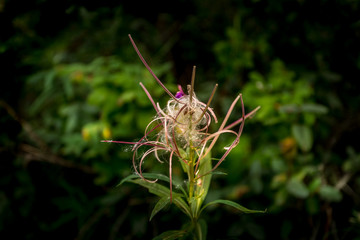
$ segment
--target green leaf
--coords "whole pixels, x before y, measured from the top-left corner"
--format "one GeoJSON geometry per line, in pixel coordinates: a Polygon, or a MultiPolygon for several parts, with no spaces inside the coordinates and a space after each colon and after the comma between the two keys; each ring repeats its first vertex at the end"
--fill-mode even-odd
{"type": "MultiPolygon", "coordinates": [[[[154,173],[144,173],[143,176],[144,178],[149,179],[158,179],[163,181],[170,182],[170,178],[162,174],[154,173]]],[[[129,181],[134,179],[138,179],[141,177],[137,174],[133,174],[128,176],[122,180],[121,181],[117,186],[119,186],[123,184],[125,182],[129,182],[129,181]]]]}
{"type": "Polygon", "coordinates": [[[214,171],[210,173],[212,174],[210,175],[227,175],[229,174],[224,172],[218,171],[214,171]]]}
{"type": "MultiPolygon", "coordinates": [[[[189,172],[188,171],[188,167],[187,164],[180,159],[179,160],[179,161],[184,172],[185,173],[189,172]]],[[[188,159],[188,153],[181,148],[178,149],[180,153],[180,155],[183,157],[181,158],[188,159]]]]}
{"type": "Polygon", "coordinates": [[[201,211],[207,207],[216,204],[224,204],[233,207],[242,212],[247,213],[264,213],[267,211],[257,210],[251,210],[238,204],[238,203],[228,200],[223,200],[219,199],[211,202],[205,205],[201,210],[201,211]]]}
{"type": "Polygon", "coordinates": [[[308,187],[309,191],[312,193],[318,190],[321,185],[321,177],[317,177],[313,179],[310,183],[308,187]]]}
{"type": "MultiPolygon", "coordinates": [[[[150,193],[152,193],[162,198],[164,197],[168,197],[170,196],[170,192],[169,188],[166,187],[157,183],[148,182],[142,179],[137,179],[128,181],[142,186],[148,189],[150,193]]],[[[191,218],[192,216],[189,206],[181,197],[185,196],[184,195],[173,191],[173,198],[172,200],[175,205],[187,215],[191,218]]]]}
{"type": "Polygon", "coordinates": [[[296,104],[286,104],[288,105],[283,105],[279,107],[279,112],[288,113],[297,113],[301,110],[300,109],[296,104]]]}
{"type": "Polygon", "coordinates": [[[309,191],[306,186],[303,182],[295,178],[293,178],[287,183],[286,187],[287,191],[294,196],[300,198],[304,198],[308,197],[309,193],[309,191]]]}
{"type": "Polygon", "coordinates": [[[292,133],[297,142],[302,150],[306,152],[310,150],[312,146],[313,142],[313,138],[311,130],[308,126],[302,125],[293,125],[292,128],[292,133]]]}
{"type": "Polygon", "coordinates": [[[340,191],[334,187],[327,185],[323,186],[322,186],[319,191],[319,194],[321,198],[327,201],[334,202],[340,202],[342,198],[342,195],[340,191]]]}
{"type": "MultiPolygon", "coordinates": [[[[180,159],[179,161],[184,172],[185,173],[187,174],[188,172],[187,164],[184,162],[182,162],[184,161],[180,159]]],[[[183,154],[182,156],[184,156],[183,154]]]]}
{"type": "Polygon", "coordinates": [[[211,158],[210,153],[207,155],[201,160],[197,176],[203,176],[196,180],[196,187],[194,197],[191,201],[190,205],[194,216],[199,217],[201,210],[201,206],[203,202],[207,195],[209,188],[211,180],[212,175],[211,171],[212,169],[211,158]]]}
{"type": "Polygon", "coordinates": [[[180,230],[170,230],[172,231],[167,231],[152,239],[155,240],[171,240],[178,239],[185,236],[187,233],[186,231],[180,230]]]}
{"type": "Polygon", "coordinates": [[[310,104],[303,104],[301,107],[302,111],[305,112],[320,114],[326,114],[328,111],[327,107],[324,106],[324,105],[312,103],[310,104]]]}
{"type": "MultiPolygon", "coordinates": [[[[147,179],[156,179],[170,183],[170,181],[169,177],[162,174],[156,173],[143,173],[143,177],[147,179]]],[[[125,182],[130,182],[130,180],[137,179],[138,179],[141,177],[137,174],[132,174],[123,179],[117,186],[117,187],[121,185],[125,182]]],[[[181,185],[181,184],[173,180],[173,186],[177,189],[181,190],[184,195],[186,195],[186,191],[185,190],[181,185]]]]}
{"type": "Polygon", "coordinates": [[[198,239],[201,240],[206,240],[207,238],[207,224],[205,220],[201,219],[197,222],[197,226],[195,227],[199,230],[197,230],[198,234],[198,239]]]}
{"type": "Polygon", "coordinates": [[[170,197],[162,197],[157,203],[154,208],[152,212],[150,218],[150,222],[154,216],[167,205],[170,203],[170,197]]]}
{"type": "MultiPolygon", "coordinates": [[[[200,178],[201,182],[201,185],[197,187],[196,191],[196,195],[199,196],[200,196],[200,198],[198,202],[199,206],[198,205],[199,209],[201,205],[207,195],[209,188],[212,176],[212,174],[210,173],[200,178]]],[[[212,170],[211,157],[211,153],[208,153],[200,163],[199,172],[198,174],[201,176],[211,171],[212,170]]]]}
{"type": "MultiPolygon", "coordinates": [[[[160,197],[166,197],[170,196],[170,189],[160,184],[146,181],[142,179],[137,179],[135,180],[130,180],[130,182],[135,183],[144,187],[148,189],[149,191],[150,192],[160,197]]],[[[173,193],[174,196],[178,196],[181,194],[174,192],[173,193]]]]}

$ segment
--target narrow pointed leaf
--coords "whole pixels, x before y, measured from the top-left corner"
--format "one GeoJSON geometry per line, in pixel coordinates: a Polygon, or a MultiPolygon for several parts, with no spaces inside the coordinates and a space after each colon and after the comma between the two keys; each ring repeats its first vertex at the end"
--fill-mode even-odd
{"type": "Polygon", "coordinates": [[[152,239],[155,240],[173,240],[178,239],[185,236],[187,233],[186,231],[180,230],[170,230],[172,231],[167,231],[152,239]]]}
{"type": "MultiPolygon", "coordinates": [[[[152,193],[162,198],[165,197],[170,197],[170,192],[169,188],[166,187],[157,183],[151,183],[146,181],[142,179],[137,179],[135,180],[128,180],[131,182],[142,186],[148,189],[150,193],[152,193]]],[[[184,195],[180,193],[177,192],[173,192],[173,203],[178,207],[187,215],[191,218],[191,213],[190,209],[188,205],[181,197],[185,196],[184,195]]]]}
{"type": "MultiPolygon", "coordinates": [[[[143,176],[144,178],[149,179],[158,179],[163,181],[170,182],[169,177],[166,176],[162,174],[154,173],[144,173],[143,176]]],[[[138,179],[141,177],[137,174],[133,174],[131,175],[130,175],[121,180],[121,182],[116,186],[119,186],[126,182],[130,182],[129,181],[134,179],[138,179]]]]}
{"type": "Polygon", "coordinates": [[[212,174],[210,175],[229,175],[227,173],[219,171],[214,171],[210,173],[212,174]]]}
{"type": "MultiPolygon", "coordinates": [[[[179,161],[184,172],[185,173],[187,173],[188,169],[188,167],[185,162],[180,159],[179,160],[179,161]]],[[[180,148],[178,149],[181,155],[184,159],[188,159],[188,153],[182,149],[180,148]]]]}
{"type": "Polygon", "coordinates": [[[314,113],[319,114],[326,114],[328,112],[328,108],[325,106],[324,105],[311,103],[312,104],[304,104],[301,106],[301,110],[304,112],[314,113]]]}
{"type": "Polygon", "coordinates": [[[170,197],[162,197],[156,204],[152,212],[150,217],[150,221],[151,221],[153,217],[167,205],[170,203],[170,197]]]}
{"type": "Polygon", "coordinates": [[[194,197],[191,201],[191,209],[195,217],[199,217],[200,216],[200,212],[201,206],[203,202],[207,195],[211,180],[212,175],[211,173],[212,167],[210,153],[208,153],[201,161],[199,167],[199,169],[197,175],[201,176],[203,176],[196,180],[196,188],[195,192],[194,197]]]}
{"type": "MultiPolygon", "coordinates": [[[[169,177],[162,174],[156,173],[145,173],[144,172],[143,177],[147,179],[153,179],[151,180],[157,179],[170,183],[170,181],[169,177]]],[[[117,186],[117,187],[121,185],[126,182],[131,182],[131,180],[136,179],[140,179],[140,176],[137,174],[133,174],[124,178],[117,186]]],[[[186,191],[185,190],[181,185],[181,184],[173,180],[173,185],[175,189],[178,189],[183,192],[185,196],[186,195],[186,191]]]]}
{"type": "MultiPolygon", "coordinates": [[[[201,205],[207,195],[209,188],[212,176],[212,174],[208,174],[200,178],[201,184],[197,189],[197,196],[200,196],[200,199],[199,204],[201,205]]],[[[211,160],[211,153],[209,153],[200,163],[199,171],[199,175],[202,175],[207,173],[211,171],[212,167],[211,160]]],[[[200,210],[200,205],[199,208],[200,210]]]]}
{"type": "Polygon", "coordinates": [[[205,220],[201,219],[197,222],[198,233],[198,239],[201,240],[206,240],[207,238],[207,224],[205,220]]]}
{"type": "Polygon", "coordinates": [[[205,205],[202,209],[202,210],[211,205],[218,204],[224,204],[233,207],[242,212],[247,213],[264,213],[267,211],[257,210],[251,210],[247,208],[242,206],[235,202],[227,200],[223,200],[219,199],[221,200],[216,200],[209,203],[205,205]]]}

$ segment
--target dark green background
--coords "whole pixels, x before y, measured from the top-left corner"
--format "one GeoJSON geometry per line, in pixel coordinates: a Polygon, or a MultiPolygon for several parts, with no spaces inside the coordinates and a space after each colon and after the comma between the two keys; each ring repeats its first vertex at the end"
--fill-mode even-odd
{"type": "MultiPolygon", "coordinates": [[[[358,137],[360,133],[360,96],[359,92],[360,60],[360,2],[351,0],[293,1],[145,1],[62,1],[36,0],[20,1],[0,0],[0,67],[1,71],[0,110],[0,239],[150,239],[164,231],[180,228],[187,220],[173,205],[160,213],[149,223],[149,216],[157,199],[145,189],[129,184],[116,188],[118,182],[133,171],[131,163],[132,154],[127,146],[101,143],[104,128],[111,131],[111,139],[133,141],[140,138],[147,124],[155,114],[150,103],[138,84],[141,80],[162,107],[168,98],[142,65],[131,45],[127,35],[131,34],[149,64],[174,94],[178,83],[185,88],[190,80],[192,66],[197,65],[196,94],[205,103],[215,82],[220,84],[212,105],[220,121],[236,95],[242,91],[247,112],[260,105],[262,110],[252,119],[247,121],[239,146],[230,154],[219,170],[228,174],[214,176],[207,200],[219,198],[232,200],[253,209],[268,209],[267,214],[245,215],[224,207],[210,209],[202,215],[208,224],[208,239],[360,239],[360,159],[358,137]]],[[[166,164],[159,164],[150,157],[145,166],[147,171],[166,173],[166,164]]],[[[213,153],[214,158],[220,157],[224,147],[233,139],[223,137],[213,153]]],[[[230,120],[235,120],[241,116],[239,105],[230,120]]],[[[174,164],[174,174],[179,173],[181,166],[174,164]]]]}

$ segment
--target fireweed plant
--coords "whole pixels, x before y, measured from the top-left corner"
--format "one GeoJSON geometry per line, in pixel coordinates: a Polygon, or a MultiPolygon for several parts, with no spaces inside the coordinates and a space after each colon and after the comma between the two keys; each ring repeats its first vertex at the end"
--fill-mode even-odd
{"type": "Polygon", "coordinates": [[[206,239],[206,222],[199,219],[201,213],[206,207],[216,204],[224,204],[246,213],[259,213],[264,211],[252,210],[248,209],[234,202],[226,200],[215,200],[202,206],[209,189],[211,178],[218,166],[223,162],[230,152],[239,142],[244,127],[245,119],[252,117],[260,107],[245,115],[244,102],[240,93],[232,103],[218,130],[210,134],[209,129],[212,122],[218,122],[215,114],[210,105],[218,85],[216,84],[206,104],[200,101],[194,93],[195,65],[192,72],[191,85],[187,85],[187,95],[179,85],[179,91],[174,95],[169,91],[153,72],[141,54],[131,36],[129,34],[130,41],[142,62],[158,83],[170,97],[165,108],[161,108],[152,98],[149,92],[140,81],[140,85],[148,97],[156,112],[156,116],[148,125],[145,130],[145,134],[138,142],[132,142],[105,140],[103,142],[131,144],[133,153],[132,161],[135,174],[129,176],[121,181],[120,185],[125,182],[130,182],[138,184],[146,188],[152,193],[160,197],[151,214],[150,220],[162,209],[168,204],[173,203],[185,214],[190,218],[190,222],[180,230],[167,231],[154,239],[183,239],[187,238],[198,239],[206,239]],[[163,157],[167,155],[168,169],[168,176],[152,173],[143,173],[142,168],[144,161],[150,154],[154,155],[158,162],[164,163],[163,157]],[[220,135],[225,133],[234,135],[234,139],[230,146],[226,147],[222,157],[212,164],[211,152],[220,135]],[[172,171],[174,158],[179,161],[187,178],[186,184],[174,183],[172,171]],[[227,125],[227,122],[239,99],[241,103],[242,115],[237,121],[227,125]],[[137,153],[140,147],[148,147],[140,157],[137,153]],[[158,183],[159,180],[167,183],[168,187],[158,183]],[[240,127],[234,130],[236,126],[240,127]]]}

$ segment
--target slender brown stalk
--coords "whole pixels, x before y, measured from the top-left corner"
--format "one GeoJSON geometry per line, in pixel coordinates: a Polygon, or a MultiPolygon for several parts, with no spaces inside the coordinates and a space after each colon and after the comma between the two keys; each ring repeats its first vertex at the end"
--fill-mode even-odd
{"type": "Polygon", "coordinates": [[[202,113],[198,120],[194,123],[196,124],[199,123],[205,114],[208,109],[213,98],[215,94],[216,90],[218,86],[218,84],[215,84],[215,85],[208,101],[205,108],[202,113]]]}
{"type": "MultiPolygon", "coordinates": [[[[225,130],[230,129],[239,124],[243,121],[243,120],[242,116],[241,118],[230,124],[224,128],[225,130]]],[[[260,106],[257,107],[249,113],[245,115],[245,119],[252,118],[255,114],[260,108],[260,106]]]]}
{"type": "Polygon", "coordinates": [[[146,61],[141,54],[136,45],[130,34],[128,35],[133,46],[138,55],[142,62],[148,70],[158,83],[166,92],[169,96],[178,102],[180,101],[164,86],[164,85],[155,74],[149,66],[146,61]]]}
{"type": "Polygon", "coordinates": [[[189,92],[189,97],[190,97],[189,102],[190,108],[192,104],[192,101],[194,90],[195,74],[196,72],[196,66],[193,66],[191,81],[191,86],[189,92]]]}

